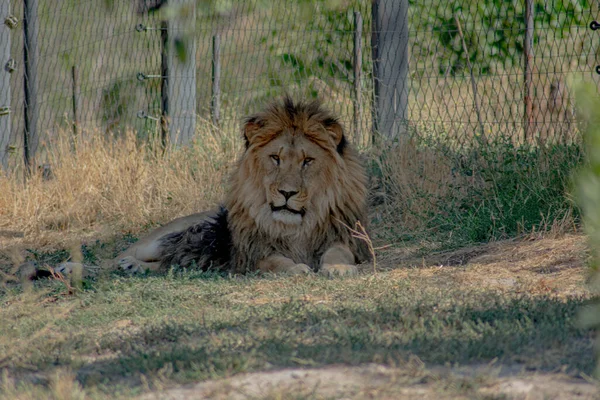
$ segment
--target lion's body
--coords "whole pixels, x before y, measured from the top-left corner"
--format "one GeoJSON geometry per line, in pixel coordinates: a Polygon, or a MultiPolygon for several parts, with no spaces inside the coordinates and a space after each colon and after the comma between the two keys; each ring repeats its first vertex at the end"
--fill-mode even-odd
{"type": "Polygon", "coordinates": [[[117,257],[117,261],[121,268],[135,272],[141,268],[151,270],[157,270],[160,268],[162,257],[161,243],[163,238],[170,234],[186,231],[189,228],[204,221],[210,213],[202,212],[178,218],[152,231],[147,235],[132,245],[124,251],[117,257]]]}
{"type": "Polygon", "coordinates": [[[218,268],[240,273],[257,270],[294,273],[320,270],[327,273],[352,273],[356,271],[355,264],[370,258],[366,244],[353,237],[348,227],[354,227],[357,221],[366,222],[366,175],[357,154],[346,141],[340,124],[317,103],[294,103],[288,99],[272,105],[265,111],[247,119],[244,128],[246,147],[231,177],[229,192],[221,209],[212,213],[203,213],[177,220],[154,232],[119,257],[122,266],[133,265],[132,258],[138,260],[141,267],[154,269],[176,264],[186,267],[194,264],[203,269],[218,268]]]}

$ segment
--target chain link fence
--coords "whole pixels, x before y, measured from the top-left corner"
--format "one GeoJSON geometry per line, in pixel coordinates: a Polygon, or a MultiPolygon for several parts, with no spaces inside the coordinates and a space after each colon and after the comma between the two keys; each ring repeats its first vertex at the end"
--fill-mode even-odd
{"type": "Polygon", "coordinates": [[[509,137],[516,143],[572,140],[578,134],[568,77],[597,77],[598,34],[592,21],[598,14],[598,4],[587,0],[489,0],[409,1],[389,0],[287,1],[171,0],[166,7],[161,0],[63,0],[11,0],[2,2],[0,37],[0,158],[4,166],[16,165],[59,132],[84,129],[101,134],[133,130],[142,138],[165,133],[169,129],[188,139],[196,134],[198,125],[213,124],[232,132],[238,132],[240,118],[282,93],[322,98],[338,115],[361,146],[370,143],[374,130],[392,138],[408,133],[447,139],[457,146],[469,146],[475,138],[509,137]]]}

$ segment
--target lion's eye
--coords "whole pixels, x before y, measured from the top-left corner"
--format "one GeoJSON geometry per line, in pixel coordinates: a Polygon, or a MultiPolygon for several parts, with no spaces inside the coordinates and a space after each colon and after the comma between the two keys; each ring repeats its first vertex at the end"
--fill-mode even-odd
{"type": "Polygon", "coordinates": [[[304,159],[303,163],[303,167],[305,167],[311,164],[314,160],[314,158],[312,158],[308,157],[304,159]]]}
{"type": "Polygon", "coordinates": [[[278,165],[280,164],[280,159],[278,155],[271,155],[270,157],[275,164],[278,165]]]}

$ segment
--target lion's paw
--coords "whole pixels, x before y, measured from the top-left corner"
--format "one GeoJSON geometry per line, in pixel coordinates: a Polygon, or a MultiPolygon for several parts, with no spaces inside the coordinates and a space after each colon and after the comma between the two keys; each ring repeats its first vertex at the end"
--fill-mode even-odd
{"type": "Polygon", "coordinates": [[[312,273],[312,269],[308,265],[300,263],[292,266],[287,269],[286,269],[285,273],[291,275],[295,275],[308,274],[312,273]]]}
{"type": "Polygon", "coordinates": [[[358,269],[356,265],[346,264],[324,264],[320,269],[319,273],[328,277],[345,276],[354,276],[358,274],[358,269]]]}
{"type": "Polygon", "coordinates": [[[132,256],[126,256],[126,257],[119,259],[117,263],[118,267],[124,272],[132,275],[142,271],[141,267],[138,262],[136,258],[132,256]]]}

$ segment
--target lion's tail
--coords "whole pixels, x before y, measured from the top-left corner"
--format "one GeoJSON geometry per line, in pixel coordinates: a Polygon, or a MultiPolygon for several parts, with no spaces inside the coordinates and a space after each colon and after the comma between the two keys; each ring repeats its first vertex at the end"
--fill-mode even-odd
{"type": "Polygon", "coordinates": [[[228,210],[221,206],[215,215],[209,217],[205,220],[181,232],[172,233],[161,238],[161,267],[166,268],[173,266],[179,266],[184,268],[195,267],[204,270],[221,270],[228,269],[230,264],[232,242],[227,220],[228,210]]]}

